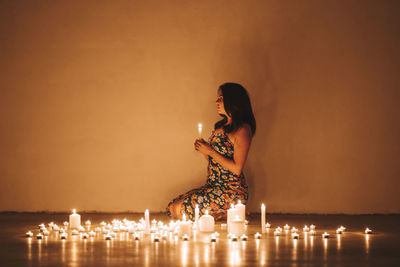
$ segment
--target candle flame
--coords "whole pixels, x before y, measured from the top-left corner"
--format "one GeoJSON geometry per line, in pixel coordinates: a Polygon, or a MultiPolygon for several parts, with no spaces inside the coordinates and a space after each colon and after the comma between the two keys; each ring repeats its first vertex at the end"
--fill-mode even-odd
{"type": "Polygon", "coordinates": [[[205,214],[208,215],[208,210],[207,211],[206,209],[205,214]]]}
{"type": "Polygon", "coordinates": [[[264,209],[265,208],[265,204],[263,203],[262,203],[261,208],[264,209]]]}
{"type": "Polygon", "coordinates": [[[76,212],[76,209],[73,209],[73,214],[77,213],[76,212]]]}

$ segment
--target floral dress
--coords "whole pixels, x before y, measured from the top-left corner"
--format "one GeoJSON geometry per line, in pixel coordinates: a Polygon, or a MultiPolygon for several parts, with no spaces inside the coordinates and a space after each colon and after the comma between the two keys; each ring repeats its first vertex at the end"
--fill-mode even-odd
{"type": "MultiPolygon", "coordinates": [[[[171,216],[169,209],[169,206],[176,201],[184,199],[181,208],[181,213],[185,214],[187,218],[194,220],[196,203],[199,207],[200,211],[200,217],[207,210],[216,220],[226,218],[226,214],[231,204],[236,204],[240,200],[243,204],[247,204],[248,194],[248,189],[243,172],[241,175],[237,175],[226,169],[209,156],[208,173],[208,178],[206,184],[199,188],[193,189],[181,195],[174,199],[168,204],[167,211],[168,215],[171,216]]],[[[220,154],[230,159],[233,159],[234,150],[234,146],[225,133],[216,133],[214,130],[209,140],[209,144],[220,154]]]]}

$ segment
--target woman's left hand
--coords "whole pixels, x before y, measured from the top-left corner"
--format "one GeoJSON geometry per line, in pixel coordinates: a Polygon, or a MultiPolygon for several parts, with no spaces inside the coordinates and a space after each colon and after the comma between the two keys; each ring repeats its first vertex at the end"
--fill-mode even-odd
{"type": "Polygon", "coordinates": [[[210,155],[213,150],[213,148],[203,139],[197,139],[194,144],[194,146],[195,150],[205,155],[210,155]]]}

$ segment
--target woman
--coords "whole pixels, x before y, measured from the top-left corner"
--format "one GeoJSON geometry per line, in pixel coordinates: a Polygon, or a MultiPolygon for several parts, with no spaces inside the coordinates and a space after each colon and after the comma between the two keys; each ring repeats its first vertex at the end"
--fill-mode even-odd
{"type": "Polygon", "coordinates": [[[203,139],[197,139],[194,144],[195,150],[205,156],[208,161],[208,177],[206,185],[188,192],[177,197],[168,204],[167,213],[176,218],[181,219],[183,213],[190,219],[194,220],[194,214],[195,206],[198,205],[200,210],[200,215],[204,214],[207,209],[216,220],[226,218],[226,212],[230,205],[237,203],[239,199],[243,204],[247,204],[248,194],[248,188],[242,171],[244,167],[251,142],[256,130],[256,123],[251,106],[249,97],[244,87],[239,84],[233,83],[225,83],[218,88],[216,104],[218,113],[224,118],[215,124],[214,129],[208,143],[203,139]]]}

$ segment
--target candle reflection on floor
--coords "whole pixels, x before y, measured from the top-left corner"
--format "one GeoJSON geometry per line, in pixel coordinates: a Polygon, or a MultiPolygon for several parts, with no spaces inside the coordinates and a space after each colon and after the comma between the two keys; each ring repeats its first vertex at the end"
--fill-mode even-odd
{"type": "Polygon", "coordinates": [[[297,239],[293,239],[292,255],[292,261],[297,261],[297,244],[298,240],[297,239]]]}
{"type": "Polygon", "coordinates": [[[337,250],[340,251],[341,247],[341,234],[337,234],[337,250]]]}
{"type": "Polygon", "coordinates": [[[188,242],[186,241],[181,243],[181,263],[184,267],[185,266],[188,264],[188,242]]]}
{"type": "Polygon", "coordinates": [[[275,236],[275,260],[278,260],[280,258],[279,255],[279,236],[275,236]]]}
{"type": "Polygon", "coordinates": [[[365,245],[366,253],[369,254],[370,242],[370,236],[369,234],[365,234],[365,245]]]}
{"type": "Polygon", "coordinates": [[[38,240],[38,261],[41,262],[42,258],[42,240],[38,240]]]}
{"type": "Polygon", "coordinates": [[[325,261],[327,260],[328,248],[328,238],[323,238],[324,255],[324,259],[325,261]]]}
{"type": "Polygon", "coordinates": [[[229,252],[228,256],[229,258],[229,262],[231,266],[236,266],[241,264],[241,257],[239,249],[241,249],[240,248],[237,241],[233,241],[229,240],[228,243],[228,248],[229,252]]]}
{"type": "Polygon", "coordinates": [[[33,260],[32,259],[32,238],[30,237],[28,238],[27,239],[28,250],[28,254],[27,256],[29,261],[33,260]]]}

